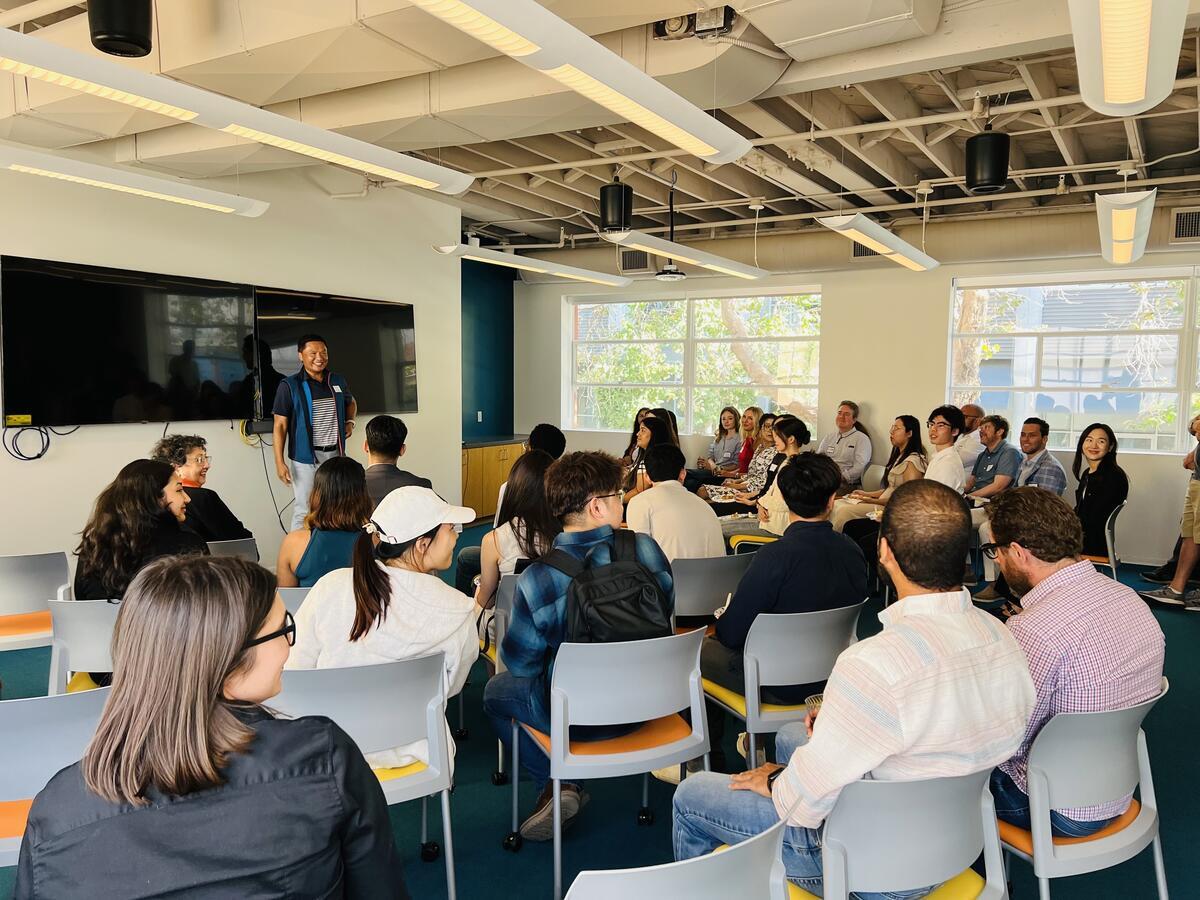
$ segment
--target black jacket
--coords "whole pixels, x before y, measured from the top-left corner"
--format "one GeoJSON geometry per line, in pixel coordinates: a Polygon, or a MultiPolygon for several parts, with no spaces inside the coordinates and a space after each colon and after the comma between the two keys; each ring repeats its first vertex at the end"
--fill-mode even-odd
{"type": "Polygon", "coordinates": [[[238,713],[257,733],[248,753],[235,755],[223,772],[227,784],[179,797],[149,791],[145,808],[107,802],[85,788],[79,763],[60,771],[34,801],[21,847],[14,898],[74,899],[185,896],[189,898],[376,898],[394,900],[408,897],[382,790],[358,748],[338,726],[322,716],[280,721],[254,707],[238,713]]]}
{"type": "Polygon", "coordinates": [[[254,536],[233,513],[216,492],[207,488],[184,485],[184,489],[190,500],[186,510],[185,528],[193,532],[207,542],[233,540],[250,538],[254,536]]]}
{"type": "Polygon", "coordinates": [[[373,503],[373,507],[377,507],[390,492],[400,487],[413,486],[432,488],[432,482],[428,479],[416,475],[389,464],[376,464],[369,466],[366,470],[366,479],[367,489],[373,503]]]}
{"type": "MultiPolygon", "coordinates": [[[[170,512],[164,512],[157,517],[151,541],[137,568],[141,568],[153,560],[163,556],[189,554],[208,555],[207,543],[199,536],[182,528],[170,512]]],[[[77,569],[74,582],[73,600],[122,599],[124,586],[118,592],[105,587],[103,572],[86,570],[82,564],[77,569]]]]}
{"type": "Polygon", "coordinates": [[[1083,551],[1085,555],[1108,556],[1105,524],[1109,515],[1120,503],[1127,499],[1129,488],[1128,478],[1121,468],[1115,464],[1106,471],[1103,467],[1092,473],[1086,468],[1081,474],[1076,491],[1076,512],[1083,529],[1083,551]]]}

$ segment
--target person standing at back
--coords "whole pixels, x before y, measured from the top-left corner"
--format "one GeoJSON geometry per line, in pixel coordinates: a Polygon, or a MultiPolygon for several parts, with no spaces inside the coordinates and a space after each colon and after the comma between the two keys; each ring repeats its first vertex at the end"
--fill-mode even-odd
{"type": "Polygon", "coordinates": [[[398,487],[413,486],[432,488],[432,481],[398,468],[397,462],[406,452],[407,427],[401,419],[388,415],[378,415],[369,420],[364,430],[364,449],[368,455],[368,466],[366,470],[366,485],[375,509],[387,495],[398,487]]]}
{"type": "Polygon", "coordinates": [[[685,488],[683,482],[686,475],[685,458],[680,448],[668,443],[651,447],[646,454],[646,474],[652,485],[651,489],[639,493],[629,502],[626,513],[628,527],[636,532],[649,535],[656,541],[669,561],[681,558],[711,558],[725,555],[725,545],[720,522],[711,506],[702,499],[685,488]]]}
{"type": "Polygon", "coordinates": [[[284,483],[292,486],[294,493],[292,531],[300,528],[308,512],[308,504],[317,468],[325,460],[345,454],[345,441],[353,432],[357,405],[345,378],[328,370],[329,352],[325,340],[318,334],[306,334],[297,339],[297,347],[301,370],[281,381],[275,396],[273,407],[273,447],[278,478],[284,483]]]}

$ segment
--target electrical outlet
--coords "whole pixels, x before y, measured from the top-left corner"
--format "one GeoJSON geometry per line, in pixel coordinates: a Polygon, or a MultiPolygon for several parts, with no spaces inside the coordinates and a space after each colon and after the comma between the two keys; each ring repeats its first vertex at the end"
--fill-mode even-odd
{"type": "Polygon", "coordinates": [[[483,423],[483,410],[477,410],[477,423],[483,423]]]}

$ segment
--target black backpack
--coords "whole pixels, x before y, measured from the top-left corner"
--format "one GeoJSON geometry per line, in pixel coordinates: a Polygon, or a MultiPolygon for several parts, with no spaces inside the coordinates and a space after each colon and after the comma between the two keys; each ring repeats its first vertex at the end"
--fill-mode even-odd
{"type": "Polygon", "coordinates": [[[593,566],[591,552],[582,562],[559,548],[539,560],[572,578],[567,593],[565,642],[582,643],[605,643],[663,637],[672,634],[673,601],[652,575],[637,559],[635,534],[627,530],[614,530],[612,562],[606,565],[593,566]]]}

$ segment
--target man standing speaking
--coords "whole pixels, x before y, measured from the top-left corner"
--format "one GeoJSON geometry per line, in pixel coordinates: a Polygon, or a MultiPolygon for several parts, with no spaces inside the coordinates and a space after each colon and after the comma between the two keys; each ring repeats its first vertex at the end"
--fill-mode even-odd
{"type": "Polygon", "coordinates": [[[329,355],[326,343],[320,335],[306,334],[297,339],[297,347],[301,370],[280,382],[274,401],[274,454],[279,480],[293,487],[295,497],[291,529],[296,530],[302,526],[308,511],[309,496],[317,467],[326,459],[345,454],[345,442],[353,432],[357,405],[344,378],[328,370],[329,355]],[[288,459],[283,458],[286,443],[288,459]]]}

